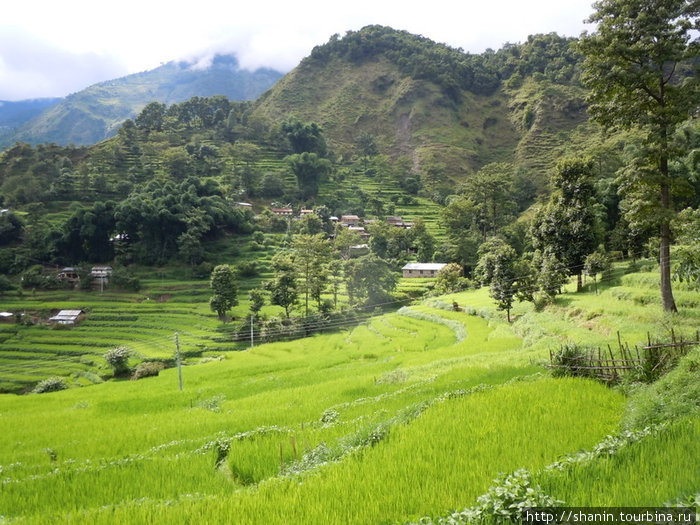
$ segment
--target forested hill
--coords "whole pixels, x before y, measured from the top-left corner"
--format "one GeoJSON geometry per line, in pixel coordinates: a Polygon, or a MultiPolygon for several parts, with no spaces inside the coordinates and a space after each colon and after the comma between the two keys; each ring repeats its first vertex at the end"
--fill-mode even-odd
{"type": "Polygon", "coordinates": [[[184,101],[196,96],[223,95],[233,100],[253,100],[270,87],[283,75],[279,72],[266,68],[250,71],[241,69],[234,55],[216,55],[208,67],[199,67],[187,62],[170,62],[155,69],[96,84],[71,95],[6,136],[0,138],[0,149],[19,141],[35,144],[44,143],[90,145],[116,134],[118,128],[125,119],[135,117],[147,103],[155,101],[170,104],[184,101]]]}
{"type": "Polygon", "coordinates": [[[0,100],[0,151],[5,144],[11,144],[16,134],[17,129],[33,118],[37,116],[49,108],[59,103],[63,99],[59,98],[41,98],[37,99],[29,99],[18,101],[4,101],[0,100]]]}
{"type": "Polygon", "coordinates": [[[274,121],[292,113],[301,119],[319,122],[329,141],[340,154],[349,154],[361,134],[368,133],[374,136],[380,150],[395,158],[406,155],[415,171],[433,172],[438,179],[461,179],[489,162],[506,161],[539,171],[550,168],[560,149],[571,142],[571,131],[587,121],[582,90],[578,82],[581,59],[571,44],[575,40],[553,34],[532,36],[523,44],[507,44],[502,49],[477,55],[467,53],[410,33],[380,26],[368,26],[359,31],[347,33],[313,49],[312,53],[258,101],[252,115],[274,121]]]}
{"type": "MultiPolygon", "coordinates": [[[[273,233],[287,232],[287,222],[271,213],[271,204],[314,210],[325,231],[331,234],[330,217],[350,214],[377,222],[398,214],[409,222],[423,220],[423,227],[383,245],[371,240],[373,252],[398,268],[413,254],[422,261],[457,262],[470,272],[476,265],[478,249],[492,235],[503,235],[520,255],[532,249],[532,205],[562,191],[552,177],[561,169],[585,175],[587,222],[594,226],[586,250],[602,245],[618,253],[641,253],[655,232],[652,222],[625,218],[651,200],[645,193],[619,193],[618,170],[640,146],[629,132],[604,135],[586,117],[585,90],[579,82],[582,61],[572,40],[553,34],[531,36],[524,42],[474,56],[415,35],[384,27],[370,26],[315,48],[308,57],[256,101],[233,101],[224,96],[197,97],[175,104],[152,102],[118,128],[116,136],[90,147],[16,144],[0,155],[0,204],[11,211],[0,216],[0,273],[19,274],[33,264],[76,264],[81,261],[162,264],[173,261],[194,265],[214,261],[208,244],[258,230],[273,233]],[[566,156],[577,156],[576,162],[559,164],[566,156]]],[[[676,199],[677,209],[696,205],[698,192],[694,152],[700,140],[697,121],[688,121],[674,138],[688,154],[673,162],[674,174],[689,181],[676,199]]],[[[320,224],[294,221],[303,230],[321,232],[320,224]]]]}

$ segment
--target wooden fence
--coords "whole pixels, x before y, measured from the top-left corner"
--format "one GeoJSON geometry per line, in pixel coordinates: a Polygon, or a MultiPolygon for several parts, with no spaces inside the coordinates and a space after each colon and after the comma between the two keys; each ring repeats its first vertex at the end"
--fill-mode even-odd
{"type": "Polygon", "coordinates": [[[672,328],[670,341],[652,343],[651,335],[647,333],[647,345],[640,347],[636,345],[631,349],[628,343],[623,343],[619,332],[617,332],[617,348],[615,352],[609,343],[606,349],[600,348],[580,348],[576,345],[563,345],[558,352],[550,351],[550,367],[562,375],[570,375],[592,377],[608,382],[614,382],[633,371],[649,377],[654,377],[659,374],[668,366],[687,353],[694,345],[700,345],[700,330],[696,332],[694,340],[689,340],[677,335],[672,328]]]}

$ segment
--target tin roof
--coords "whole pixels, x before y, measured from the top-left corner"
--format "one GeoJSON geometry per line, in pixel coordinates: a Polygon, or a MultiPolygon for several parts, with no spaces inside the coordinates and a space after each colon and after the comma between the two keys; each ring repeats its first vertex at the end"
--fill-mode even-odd
{"type": "Polygon", "coordinates": [[[445,267],[447,263],[408,263],[402,267],[402,270],[429,270],[438,271],[445,267]]]}

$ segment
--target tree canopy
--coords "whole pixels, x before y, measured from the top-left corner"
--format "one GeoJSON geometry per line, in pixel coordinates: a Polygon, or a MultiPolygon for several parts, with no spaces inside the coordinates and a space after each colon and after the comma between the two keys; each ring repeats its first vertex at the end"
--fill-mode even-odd
{"type": "Polygon", "coordinates": [[[672,145],[671,138],[676,128],[696,112],[700,98],[697,82],[697,59],[700,44],[696,33],[699,28],[700,6],[695,0],[600,0],[594,4],[595,11],[588,21],[598,24],[596,32],[583,37],[579,46],[585,56],[583,81],[590,90],[588,100],[591,117],[607,129],[639,129],[644,135],[644,147],[639,150],[634,168],[625,172],[629,191],[640,186],[655,187],[657,201],[653,209],[659,221],[661,292],[664,311],[677,311],[671,287],[670,243],[671,239],[670,222],[673,208],[669,162],[680,154],[672,145]]]}

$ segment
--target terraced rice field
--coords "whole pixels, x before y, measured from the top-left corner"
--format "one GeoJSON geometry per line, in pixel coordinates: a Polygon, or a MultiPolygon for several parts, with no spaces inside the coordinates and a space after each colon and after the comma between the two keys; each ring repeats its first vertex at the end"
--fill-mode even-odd
{"type": "MultiPolygon", "coordinates": [[[[560,303],[539,315],[521,304],[511,326],[494,310],[484,289],[428,301],[373,318],[355,328],[228,353],[220,359],[183,368],[184,390],[180,392],[174,368],[142,381],[115,381],[48,394],[0,397],[0,522],[21,523],[399,523],[428,521],[475,504],[500,474],[527,469],[545,492],[569,504],[611,505],[610,493],[621,504],[659,505],[688,495],[694,490],[699,456],[697,419],[682,419],[623,448],[614,457],[572,462],[562,470],[551,469],[570,456],[594,450],[617,432],[626,401],[623,393],[587,379],[551,379],[538,362],[551,342],[586,333],[589,341],[608,341],[609,331],[625,325],[632,335],[643,329],[663,331],[665,322],[651,304],[617,296],[619,288],[607,287],[597,299],[592,293],[566,294],[560,303]],[[683,466],[687,475],[680,476],[672,469],[683,466]],[[453,299],[464,311],[451,311],[453,299]]],[[[172,330],[191,319],[190,311],[172,299],[164,303],[140,304],[132,326],[150,333],[156,343],[168,335],[150,327],[162,324],[172,330]]],[[[92,333],[104,332],[104,339],[129,337],[108,314],[98,314],[92,333]]],[[[201,316],[199,329],[191,328],[192,347],[212,333],[203,305],[192,303],[192,311],[201,316]]],[[[697,322],[700,311],[690,308],[677,319],[679,330],[697,322]]],[[[653,296],[653,288],[644,288],[645,273],[626,276],[622,284],[636,283],[653,296]]],[[[63,336],[68,348],[76,330],[46,331],[63,336]]]]}

